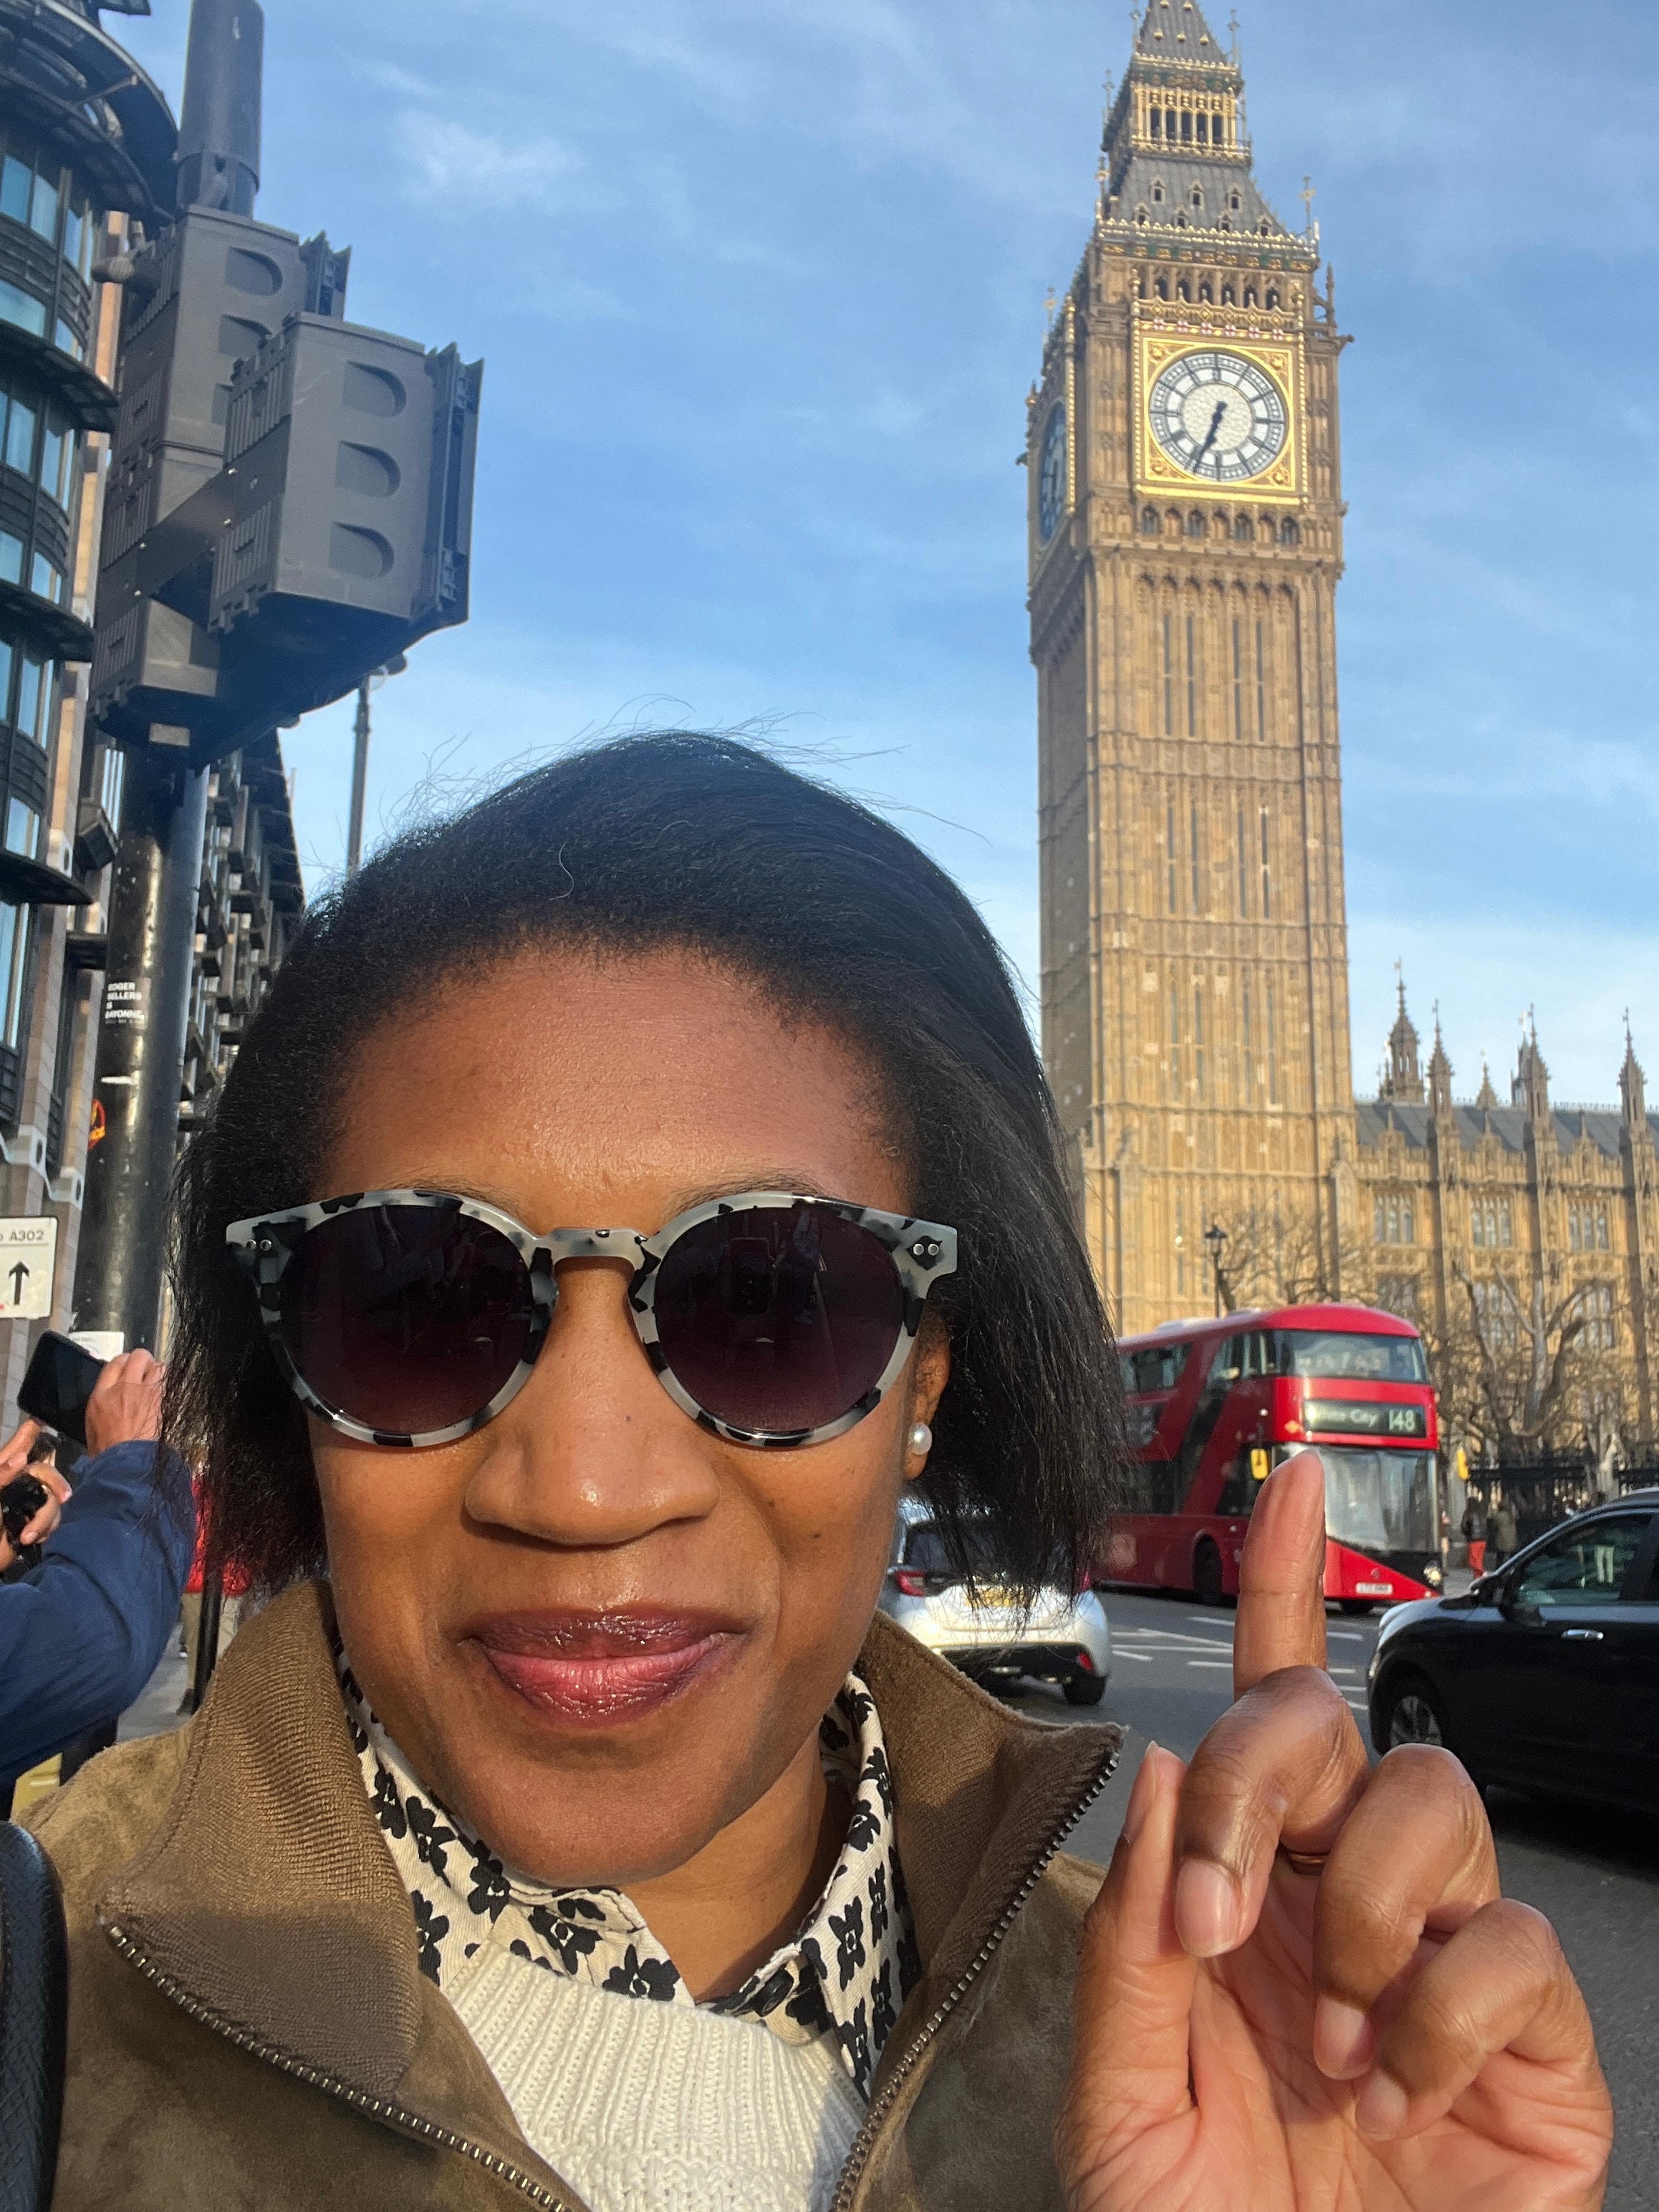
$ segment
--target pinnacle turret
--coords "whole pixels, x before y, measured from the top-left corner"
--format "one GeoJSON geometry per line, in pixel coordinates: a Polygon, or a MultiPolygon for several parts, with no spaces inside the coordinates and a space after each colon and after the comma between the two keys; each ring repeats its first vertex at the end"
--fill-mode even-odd
{"type": "Polygon", "coordinates": [[[1645,1127],[1646,1118],[1644,1073],[1634,1053],[1633,1042],[1627,1012],[1626,1017],[1626,1051],[1619,1078],[1624,1118],[1628,1127],[1638,1131],[1645,1127]]]}
{"type": "Polygon", "coordinates": [[[1419,1039],[1407,1010],[1405,986],[1402,975],[1398,979],[1398,1012],[1389,1038],[1389,1059],[1379,1095],[1382,1099],[1400,1103],[1423,1103],[1425,1091],[1419,1067],[1419,1039]]]}

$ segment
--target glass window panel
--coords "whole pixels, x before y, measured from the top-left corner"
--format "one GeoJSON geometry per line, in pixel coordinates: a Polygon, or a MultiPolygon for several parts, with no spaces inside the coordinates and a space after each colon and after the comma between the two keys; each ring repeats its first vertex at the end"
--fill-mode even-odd
{"type": "Polygon", "coordinates": [[[45,337],[48,312],[44,302],[10,283],[0,280],[0,319],[40,337],[45,337]]]}
{"type": "Polygon", "coordinates": [[[16,728],[32,737],[37,737],[42,700],[44,665],[33,653],[26,652],[21,660],[15,721],[16,728]]]}
{"type": "Polygon", "coordinates": [[[1643,1512],[1591,1522],[1546,1545],[1528,1559],[1512,1589],[1516,1601],[1524,1605],[1567,1604],[1576,1606],[1616,1603],[1627,1571],[1646,1534],[1651,1516],[1643,1512]]]}
{"type": "Polygon", "coordinates": [[[61,580],[59,573],[43,554],[38,552],[33,556],[29,587],[36,595],[57,601],[61,580]]]}
{"type": "Polygon", "coordinates": [[[1354,1332],[1294,1330],[1282,1333],[1279,1372],[1316,1377],[1345,1377],[1384,1382],[1421,1383],[1428,1380],[1422,1345],[1415,1337],[1354,1332]]]}
{"type": "Polygon", "coordinates": [[[40,816],[19,798],[12,797],[9,801],[5,827],[5,850],[31,859],[38,858],[40,823],[40,816]]]}
{"type": "Polygon", "coordinates": [[[49,242],[54,242],[57,235],[59,196],[57,181],[38,173],[34,180],[33,201],[29,219],[31,228],[49,242]]]}
{"type": "Polygon", "coordinates": [[[33,181],[33,171],[29,164],[9,154],[0,169],[0,214],[21,222],[27,222],[33,181]]]}
{"type": "Polygon", "coordinates": [[[103,750],[99,772],[99,793],[101,805],[110,824],[119,830],[123,776],[124,754],[118,747],[109,745],[103,750]]]}
{"type": "Polygon", "coordinates": [[[20,1042],[23,1015],[23,990],[28,932],[27,909],[11,906],[0,906],[0,1040],[15,1049],[20,1042]]]}
{"type": "Polygon", "coordinates": [[[35,434],[37,417],[34,410],[14,397],[10,405],[4,450],[6,465],[26,474],[32,474],[34,464],[35,434]]]}
{"type": "Polygon", "coordinates": [[[23,551],[22,541],[10,532],[0,531],[0,580],[14,583],[21,583],[23,551]]]}
{"type": "Polygon", "coordinates": [[[69,355],[76,361],[82,360],[85,355],[82,343],[68,323],[60,319],[56,325],[53,342],[58,349],[69,355]]]}
{"type": "Polygon", "coordinates": [[[1374,1552],[1433,1551],[1437,1540],[1433,1507],[1435,1462],[1433,1454],[1321,1446],[1317,1449],[1325,1471],[1327,1531],[1334,1540],[1374,1552]]]}
{"type": "Polygon", "coordinates": [[[86,227],[86,218],[83,211],[71,201],[65,212],[63,241],[64,257],[75,266],[79,266],[86,227]]]}

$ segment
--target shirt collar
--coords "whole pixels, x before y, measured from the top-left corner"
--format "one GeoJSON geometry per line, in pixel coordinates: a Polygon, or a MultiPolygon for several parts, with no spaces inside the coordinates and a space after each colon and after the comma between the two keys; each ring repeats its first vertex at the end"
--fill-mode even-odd
{"type": "MultiPolygon", "coordinates": [[[[551,1889],[508,1868],[421,1783],[368,1705],[341,1650],[336,1661],[365,1789],[414,1909],[421,1970],[441,1986],[486,1944],[501,1944],[541,1969],[564,1973],[612,1992],[689,2006],[694,2002],[672,1960],[627,1895],[616,1888],[551,1889]]],[[[920,1976],[920,1962],[895,1841],[891,1782],[875,1701],[858,1676],[850,1674],[819,1729],[823,1770],[854,1801],[846,1840],[826,1887],[802,1928],[732,1992],[705,2007],[721,2014],[753,2019],[785,2040],[807,2042],[832,2033],[854,2084],[865,2097],[894,2020],[920,1976]]]]}

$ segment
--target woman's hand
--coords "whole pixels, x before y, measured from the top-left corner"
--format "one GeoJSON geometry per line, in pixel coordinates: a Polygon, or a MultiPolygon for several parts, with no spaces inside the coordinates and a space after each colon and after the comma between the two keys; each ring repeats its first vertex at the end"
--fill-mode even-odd
{"type": "Polygon", "coordinates": [[[1284,2212],[1300,2207],[1407,2212],[1599,2207],[1612,2136],[1612,2112],[1585,2006],[1547,1920],[1500,1894],[1492,1838],[1477,1792],[1449,1753],[1422,1746],[1398,1748],[1371,1771],[1350,1708],[1325,1673],[1323,1480],[1321,1462],[1304,1453],[1273,1474],[1259,1498],[1244,1552],[1234,1645],[1236,1703],[1200,1744],[1190,1766],[1153,1747],[1139,1773],[1108,1879],[1082,1932],[1073,2066],[1056,2132],[1057,2154],[1072,2212],[1284,2212]],[[1328,1862],[1299,1872],[1285,1852],[1328,1862]]]}

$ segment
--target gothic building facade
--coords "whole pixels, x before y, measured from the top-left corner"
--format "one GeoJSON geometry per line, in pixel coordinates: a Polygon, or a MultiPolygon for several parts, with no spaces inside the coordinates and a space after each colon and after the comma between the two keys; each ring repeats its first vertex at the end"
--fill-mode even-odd
{"type": "MultiPolygon", "coordinates": [[[[1117,1328],[1127,1334],[1202,1310],[1250,1277],[1272,1294],[1350,1294],[1410,1307],[1472,1376],[1511,1369],[1522,1427],[1569,1419],[1651,1437],[1655,1411],[1648,1364],[1654,1143],[1632,1051],[1618,1112],[1553,1109],[1535,1039],[1523,1054],[1511,1101],[1455,1105],[1439,1043],[1424,1077],[1403,1001],[1381,1097],[1357,1104],[1352,1079],[1334,619],[1343,558],[1338,368],[1344,344],[1314,225],[1285,225],[1255,183],[1237,52],[1218,42],[1197,0],[1148,0],[1105,125],[1093,225],[1075,275],[1054,311],[1027,416],[1030,647],[1037,674],[1042,1038],[1081,1221],[1117,1328]]],[[[1480,1410],[1480,1381],[1468,1383],[1472,1434],[1510,1417],[1480,1410]]]]}

